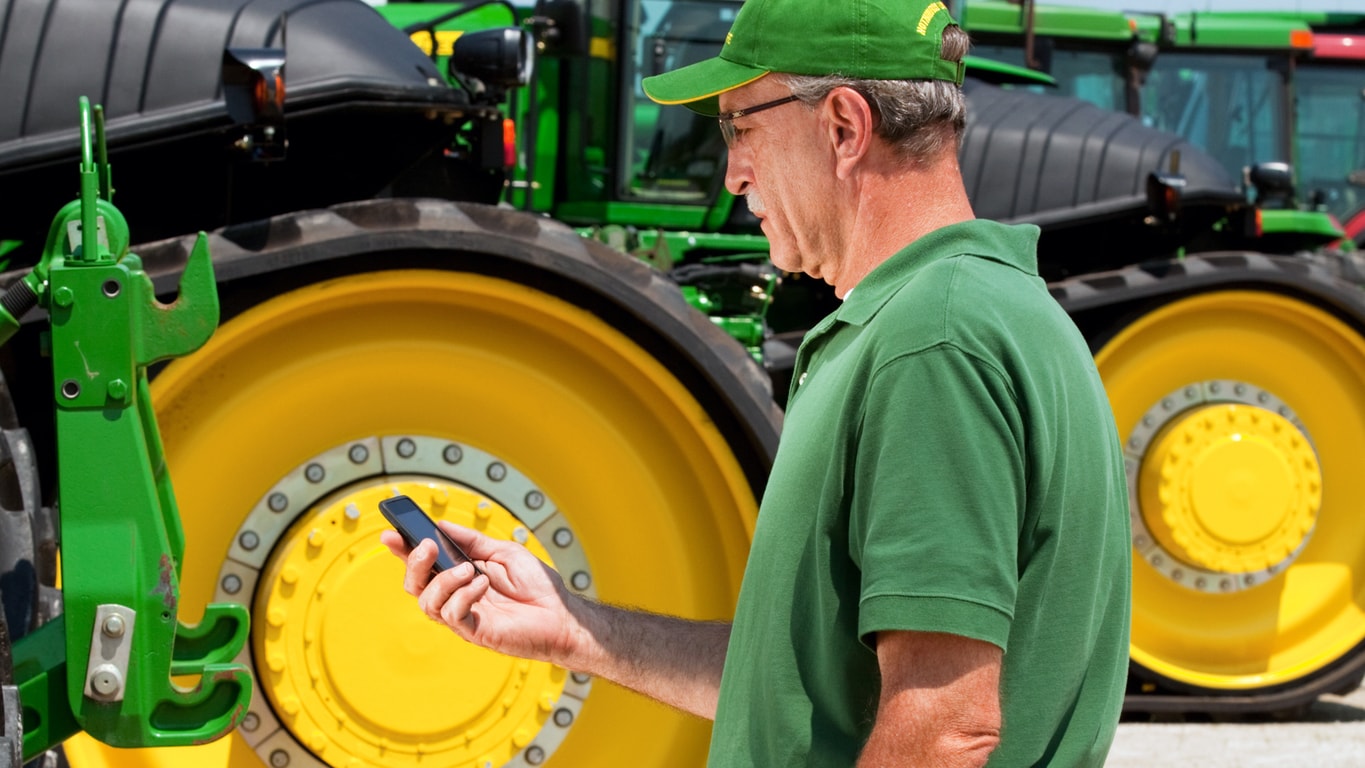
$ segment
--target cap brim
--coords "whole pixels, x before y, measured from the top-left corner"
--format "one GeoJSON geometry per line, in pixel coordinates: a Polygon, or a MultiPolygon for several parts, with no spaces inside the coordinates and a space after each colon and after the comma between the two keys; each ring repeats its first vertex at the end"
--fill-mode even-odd
{"type": "Polygon", "coordinates": [[[667,105],[684,105],[696,112],[709,116],[719,115],[718,98],[721,94],[752,82],[768,74],[768,70],[734,63],[719,57],[714,57],[667,73],[644,78],[642,85],[647,96],[656,102],[667,105]]]}

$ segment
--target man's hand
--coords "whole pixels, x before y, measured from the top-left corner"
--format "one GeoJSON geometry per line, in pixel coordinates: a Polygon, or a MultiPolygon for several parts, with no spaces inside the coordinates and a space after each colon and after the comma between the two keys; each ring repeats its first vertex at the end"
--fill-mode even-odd
{"type": "Polygon", "coordinates": [[[389,530],[381,532],[381,542],[407,565],[403,588],[418,599],[419,608],[429,617],[445,625],[465,640],[501,653],[549,662],[571,670],[598,675],[672,706],[703,717],[714,718],[730,625],[725,623],[693,621],[596,603],[569,592],[559,575],[519,544],[495,539],[445,521],[436,522],[485,572],[478,576],[467,562],[433,576],[430,571],[436,559],[436,544],[424,540],[409,552],[399,533],[389,530]]]}
{"type": "Polygon", "coordinates": [[[407,561],[404,590],[418,598],[419,608],[430,618],[447,626],[466,641],[509,655],[563,664],[572,656],[575,634],[580,628],[569,606],[577,599],[569,593],[559,575],[521,545],[496,539],[445,521],[436,523],[477,563],[484,574],[477,576],[468,562],[433,576],[430,570],[436,559],[436,544],[425,540],[410,552],[397,532],[385,530],[380,539],[393,554],[407,561]]]}

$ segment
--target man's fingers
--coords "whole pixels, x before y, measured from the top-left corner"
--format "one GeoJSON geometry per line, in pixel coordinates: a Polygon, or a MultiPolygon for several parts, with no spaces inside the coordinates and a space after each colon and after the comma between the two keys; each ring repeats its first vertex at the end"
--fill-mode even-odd
{"type": "Polygon", "coordinates": [[[409,554],[409,549],[400,534],[393,530],[386,529],[380,532],[380,541],[395,556],[406,561],[409,554]]]}
{"type": "Polygon", "coordinates": [[[454,591],[441,607],[440,616],[443,621],[467,639],[474,634],[477,628],[475,619],[472,613],[472,607],[488,592],[489,580],[485,575],[475,575],[471,581],[454,591]]]}
{"type": "Polygon", "coordinates": [[[495,559],[495,555],[501,552],[505,552],[516,547],[513,543],[487,536],[475,530],[458,525],[445,520],[438,520],[437,524],[461,549],[473,559],[481,561],[495,559]]]}
{"type": "Polygon", "coordinates": [[[431,579],[431,570],[437,558],[437,550],[434,542],[424,538],[406,557],[407,567],[404,580],[404,590],[413,596],[419,596],[426,588],[431,579]]]}

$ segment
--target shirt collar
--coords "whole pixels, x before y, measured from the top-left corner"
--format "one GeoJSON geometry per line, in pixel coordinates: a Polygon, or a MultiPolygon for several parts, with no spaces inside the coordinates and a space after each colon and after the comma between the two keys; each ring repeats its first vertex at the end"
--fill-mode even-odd
{"type": "Polygon", "coordinates": [[[931,263],[954,256],[963,255],[988,259],[1013,267],[1031,275],[1038,275],[1036,247],[1040,229],[1033,225],[1005,225],[989,220],[975,219],[950,225],[924,235],[893,255],[876,267],[850,290],[843,303],[833,316],[835,320],[861,326],[871,320],[885,303],[916,273],[931,263]]]}

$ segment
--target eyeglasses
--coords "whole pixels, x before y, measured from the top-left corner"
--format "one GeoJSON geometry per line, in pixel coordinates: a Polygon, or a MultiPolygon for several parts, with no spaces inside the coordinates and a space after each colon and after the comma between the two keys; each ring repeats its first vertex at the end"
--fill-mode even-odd
{"type": "Polygon", "coordinates": [[[733,124],[734,120],[794,101],[799,100],[795,94],[789,96],[754,106],[722,113],[718,117],[719,126],[727,148],[733,148],[737,137],[737,131],[733,124]]]}

